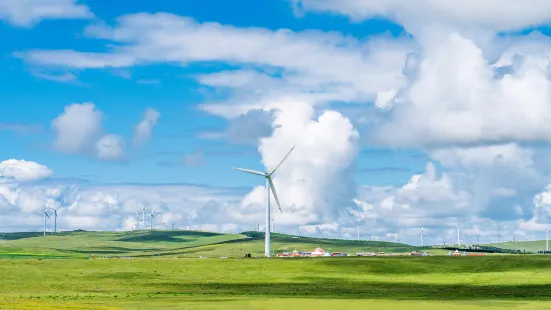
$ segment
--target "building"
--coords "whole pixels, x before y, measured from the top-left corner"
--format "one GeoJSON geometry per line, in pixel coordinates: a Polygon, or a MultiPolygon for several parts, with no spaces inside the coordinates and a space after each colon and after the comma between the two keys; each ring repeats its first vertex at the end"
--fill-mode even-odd
{"type": "Polygon", "coordinates": [[[317,257],[324,256],[325,252],[326,251],[321,248],[316,248],[311,254],[312,257],[317,257]]]}

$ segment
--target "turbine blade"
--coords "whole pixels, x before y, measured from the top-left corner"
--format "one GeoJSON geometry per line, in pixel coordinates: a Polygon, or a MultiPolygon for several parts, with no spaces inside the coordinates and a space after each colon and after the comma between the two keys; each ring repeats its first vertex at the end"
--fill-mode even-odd
{"type": "Polygon", "coordinates": [[[272,181],[271,177],[268,177],[269,184],[271,191],[272,192],[277,204],[280,211],[282,214],[282,211],[278,197],[276,192],[275,187],[272,181]]]}
{"type": "Polygon", "coordinates": [[[49,219],[50,219],[50,216],[45,212],[46,217],[49,219]]]}
{"type": "Polygon", "coordinates": [[[271,176],[281,165],[287,158],[293,150],[296,147],[294,146],[293,146],[286,155],[281,161],[269,174],[271,176]]]}
{"type": "Polygon", "coordinates": [[[264,176],[266,176],[266,173],[261,172],[249,169],[240,168],[236,168],[232,167],[233,169],[244,172],[248,173],[253,174],[264,176]]]}

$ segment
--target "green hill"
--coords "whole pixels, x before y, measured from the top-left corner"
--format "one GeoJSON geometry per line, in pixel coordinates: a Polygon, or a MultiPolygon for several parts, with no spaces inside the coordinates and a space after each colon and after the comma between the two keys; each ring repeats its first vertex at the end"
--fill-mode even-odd
{"type": "MultiPolygon", "coordinates": [[[[546,249],[546,241],[544,240],[538,240],[534,241],[530,241],[510,242],[504,242],[500,243],[488,244],[489,246],[493,246],[505,249],[513,249],[524,250],[532,252],[545,251],[546,249]]],[[[551,248],[551,240],[549,243],[551,248]]]]}
{"type": "MultiPolygon", "coordinates": [[[[39,233],[5,233],[0,240],[0,257],[8,258],[29,257],[66,258],[86,258],[92,255],[100,257],[105,256],[122,256],[145,257],[154,256],[197,257],[201,256],[214,257],[242,257],[249,253],[253,256],[263,256],[264,248],[264,234],[256,232],[247,232],[240,234],[222,234],[209,232],[176,230],[172,231],[156,231],[102,232],[81,231],[63,232],[43,236],[39,233]]],[[[272,234],[272,248],[275,253],[286,251],[311,251],[317,247],[321,247],[331,252],[343,252],[353,254],[357,252],[381,252],[404,253],[420,249],[406,244],[387,242],[308,238],[281,234],[272,234]]],[[[432,253],[440,250],[431,250],[432,253]]]]}

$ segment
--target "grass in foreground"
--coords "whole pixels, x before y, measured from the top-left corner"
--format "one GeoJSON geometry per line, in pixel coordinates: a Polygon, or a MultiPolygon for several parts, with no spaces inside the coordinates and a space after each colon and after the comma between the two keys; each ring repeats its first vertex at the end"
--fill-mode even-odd
{"type": "Polygon", "coordinates": [[[551,309],[551,259],[544,256],[490,256],[486,257],[424,257],[273,259],[184,259],[162,258],[140,259],[70,260],[0,260],[0,309],[282,309],[302,309],[316,307],[327,309],[342,309],[350,307],[368,309],[551,309]]]}

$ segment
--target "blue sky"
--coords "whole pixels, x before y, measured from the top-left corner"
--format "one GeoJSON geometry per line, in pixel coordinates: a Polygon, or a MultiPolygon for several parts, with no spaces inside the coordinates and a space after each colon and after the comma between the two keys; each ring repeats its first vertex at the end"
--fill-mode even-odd
{"type": "Polygon", "coordinates": [[[463,223],[466,242],[479,235],[491,242],[498,222],[507,226],[507,232],[529,240],[551,226],[551,164],[550,160],[551,122],[550,39],[551,5],[538,0],[510,1],[506,5],[479,7],[468,1],[421,1],[417,2],[312,0],[222,1],[175,1],[31,0],[0,5],[0,35],[8,39],[0,48],[0,64],[6,73],[0,77],[0,141],[6,147],[0,148],[0,208],[5,216],[16,215],[20,222],[12,223],[8,230],[40,228],[37,211],[65,200],[59,226],[63,229],[136,229],[132,216],[141,203],[162,206],[167,214],[161,221],[178,221],[181,228],[198,228],[236,232],[254,227],[264,219],[262,180],[230,169],[233,165],[261,170],[274,167],[294,144],[297,148],[273,178],[285,211],[275,217],[281,230],[295,232],[298,225],[304,234],[344,237],[356,234],[354,224],[362,223],[362,233],[386,240],[417,240],[421,225],[429,235],[426,242],[449,242],[455,237],[454,224],[463,223]]]}
{"type": "MultiPolygon", "coordinates": [[[[5,130],[0,136],[10,147],[1,151],[2,158],[18,158],[36,161],[51,167],[59,177],[87,178],[99,182],[128,182],[161,183],[184,182],[224,186],[230,182],[238,186],[255,185],[255,180],[230,170],[232,165],[262,168],[254,145],[241,146],[223,141],[211,141],[196,137],[200,132],[210,130],[223,131],[227,124],[225,120],[197,110],[196,105],[218,95],[201,93],[201,86],[191,77],[225,66],[221,63],[201,64],[179,67],[162,64],[117,70],[86,71],[79,73],[78,81],[62,82],[41,78],[36,71],[14,56],[14,52],[35,49],[71,49],[89,51],[102,51],[103,41],[84,38],[81,33],[89,21],[75,20],[45,20],[31,29],[14,27],[4,22],[0,34],[11,39],[2,49],[3,58],[0,63],[9,74],[2,76],[0,102],[11,111],[3,115],[1,122],[36,126],[39,132],[25,135],[5,130]],[[152,134],[151,144],[133,153],[134,159],[124,164],[100,162],[76,156],[69,156],[57,153],[49,147],[51,121],[70,103],[93,102],[105,115],[104,130],[119,134],[128,139],[132,136],[132,127],[140,120],[142,111],[150,106],[163,115],[152,134]],[[167,168],[159,166],[159,162],[178,162],[182,154],[204,150],[205,164],[201,166],[188,166],[178,165],[167,168]],[[130,79],[120,78],[118,70],[133,75],[130,79]],[[245,152],[246,156],[227,156],[226,153],[245,152]],[[156,84],[140,84],[139,80],[152,80],[156,84]]],[[[214,1],[206,2],[134,1],[131,6],[120,3],[114,6],[108,1],[95,1],[88,6],[99,19],[111,25],[118,16],[135,12],[165,12],[192,17],[200,22],[216,22],[242,27],[260,27],[276,30],[282,28],[300,31],[311,29],[340,32],[346,35],[365,37],[386,32],[398,34],[404,30],[400,26],[385,20],[374,20],[352,25],[343,17],[310,14],[297,18],[289,4],[284,1],[214,1]]],[[[358,180],[372,184],[394,184],[406,182],[412,171],[422,170],[425,163],[417,160],[396,160],[395,157],[408,157],[408,152],[379,155],[368,152],[359,158],[359,168],[380,169],[358,175],[358,180]]]]}

